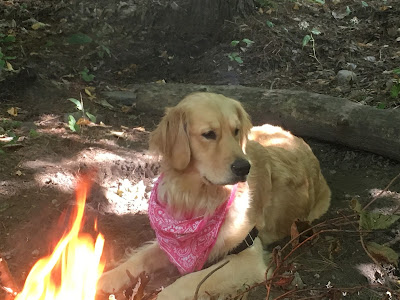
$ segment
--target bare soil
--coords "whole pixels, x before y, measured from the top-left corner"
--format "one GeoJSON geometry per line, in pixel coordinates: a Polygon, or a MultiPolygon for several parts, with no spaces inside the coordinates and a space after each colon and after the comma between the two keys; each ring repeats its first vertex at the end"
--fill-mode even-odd
{"type": "MultiPolygon", "coordinates": [[[[98,217],[99,229],[106,237],[105,256],[110,266],[122,257],[128,247],[134,248],[154,237],[146,216],[147,199],[154,179],[158,173],[158,162],[146,154],[148,135],[160,119],[134,109],[134,99],[109,100],[112,107],[105,106],[103,92],[124,89],[131,83],[159,81],[210,84],[238,84],[271,88],[302,89],[343,97],[368,105],[397,109],[400,100],[390,96],[390,88],[395,76],[391,71],[400,66],[400,8],[396,1],[371,0],[366,2],[347,0],[328,2],[324,5],[309,1],[266,1],[254,15],[228,21],[212,32],[186,32],[184,23],[168,27],[168,17],[157,18],[165,2],[153,2],[153,16],[151,24],[140,25],[137,14],[141,1],[116,2],[104,1],[16,1],[0,1],[0,33],[16,36],[16,40],[10,44],[0,43],[3,53],[17,58],[10,60],[13,70],[0,70],[0,137],[17,136],[17,143],[0,144],[0,254],[6,259],[15,278],[22,285],[30,269],[37,259],[49,253],[65,229],[74,201],[75,174],[94,166],[98,171],[87,205],[88,231],[93,218],[98,217]],[[74,105],[67,98],[83,98],[85,109],[97,117],[97,125],[84,127],[80,135],[71,131],[67,123],[68,114],[77,113],[74,105]],[[358,78],[348,84],[338,83],[336,73],[342,69],[353,70],[358,78]],[[66,41],[74,33],[83,33],[93,38],[91,43],[74,45],[66,41]],[[315,56],[311,41],[303,48],[302,39],[315,27],[322,33],[314,36],[315,56]],[[86,69],[96,77],[85,83],[80,72],[86,69]],[[236,51],[243,61],[241,65],[228,56],[236,51]],[[17,116],[11,116],[7,111],[14,106],[19,108],[17,116]],[[254,41],[248,48],[243,39],[254,41]],[[233,39],[241,42],[235,46],[230,45],[233,39]],[[39,22],[41,28],[31,27],[39,22]]],[[[292,257],[305,288],[321,289],[325,297],[333,299],[381,299],[389,289],[383,275],[362,248],[358,232],[349,232],[355,227],[343,226],[296,251],[292,257]],[[331,294],[326,286],[333,286],[331,294]],[[369,284],[380,285],[373,289],[369,284]]],[[[400,163],[379,156],[309,139],[309,143],[321,163],[321,167],[333,192],[332,207],[322,221],[352,213],[350,203],[353,198],[365,204],[382,190],[400,171],[400,163]]],[[[399,213],[400,197],[400,184],[398,179],[375,201],[374,210],[390,214],[399,213]]],[[[368,235],[365,239],[388,245],[400,254],[400,224],[368,235]]],[[[398,280],[399,270],[390,264],[382,263],[393,278],[398,280]]],[[[256,288],[250,299],[265,299],[265,289],[256,288]]],[[[164,285],[172,280],[174,272],[157,276],[164,285]]],[[[273,288],[276,297],[292,287],[273,288]]]]}

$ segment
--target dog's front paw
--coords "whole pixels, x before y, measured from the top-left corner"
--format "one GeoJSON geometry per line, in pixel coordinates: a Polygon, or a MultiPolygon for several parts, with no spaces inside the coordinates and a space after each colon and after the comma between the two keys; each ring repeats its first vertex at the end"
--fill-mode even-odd
{"type": "Polygon", "coordinates": [[[102,274],[97,283],[97,290],[108,294],[115,293],[120,291],[128,286],[130,282],[130,278],[127,274],[126,270],[127,269],[122,266],[120,266],[116,268],[106,272],[102,274]]]}

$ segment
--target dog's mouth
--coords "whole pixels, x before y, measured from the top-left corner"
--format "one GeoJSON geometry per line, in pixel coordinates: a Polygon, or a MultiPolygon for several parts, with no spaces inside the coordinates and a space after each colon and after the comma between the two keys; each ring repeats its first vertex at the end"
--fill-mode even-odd
{"type": "Polygon", "coordinates": [[[233,185],[238,183],[239,182],[245,182],[247,179],[247,175],[243,175],[245,176],[235,176],[231,178],[230,179],[230,180],[224,182],[220,182],[216,183],[209,180],[206,176],[202,176],[203,182],[208,185],[222,185],[220,186],[229,185],[233,185]]]}

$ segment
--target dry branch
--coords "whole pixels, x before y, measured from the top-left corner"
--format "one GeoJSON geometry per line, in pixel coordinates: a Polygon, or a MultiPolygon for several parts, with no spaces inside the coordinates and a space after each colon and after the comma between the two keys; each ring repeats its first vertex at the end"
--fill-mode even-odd
{"type": "MultiPolygon", "coordinates": [[[[400,131],[396,127],[400,122],[400,111],[378,109],[368,106],[359,104],[340,98],[303,91],[277,90],[239,86],[212,86],[188,84],[155,84],[133,84],[131,91],[119,92],[136,99],[135,103],[137,111],[146,113],[147,118],[153,117],[155,125],[164,112],[164,107],[176,105],[186,94],[198,91],[206,91],[220,93],[240,100],[250,115],[255,125],[266,123],[281,126],[302,137],[310,137],[325,141],[346,145],[356,149],[365,150],[392,158],[400,161],[400,131]]],[[[106,96],[113,97],[113,92],[108,92],[106,96]]]]}

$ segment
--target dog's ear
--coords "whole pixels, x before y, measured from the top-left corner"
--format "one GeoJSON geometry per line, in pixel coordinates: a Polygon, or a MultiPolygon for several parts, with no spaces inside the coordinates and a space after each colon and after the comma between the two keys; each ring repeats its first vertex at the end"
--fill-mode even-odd
{"type": "Polygon", "coordinates": [[[236,101],[237,111],[239,119],[241,125],[240,132],[240,143],[242,147],[243,151],[245,151],[246,144],[248,140],[248,134],[249,134],[252,127],[253,127],[250,118],[248,114],[244,109],[240,102],[236,101]]]}
{"type": "Polygon", "coordinates": [[[187,134],[186,127],[188,126],[186,113],[180,108],[175,107],[171,108],[167,108],[164,116],[156,129],[150,134],[150,150],[162,155],[164,159],[168,161],[172,166],[174,168],[178,170],[182,170],[186,168],[190,161],[191,154],[188,135],[187,134]]]}

